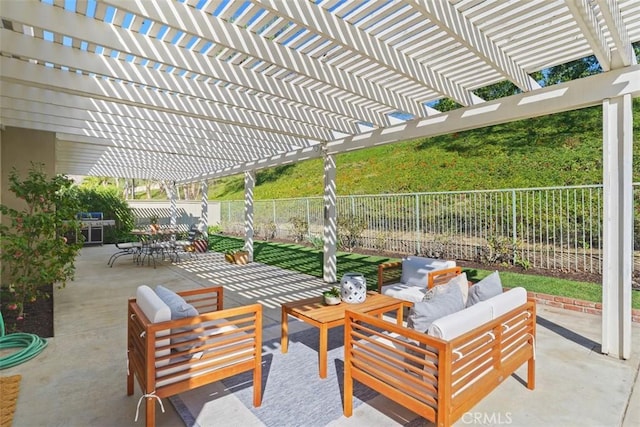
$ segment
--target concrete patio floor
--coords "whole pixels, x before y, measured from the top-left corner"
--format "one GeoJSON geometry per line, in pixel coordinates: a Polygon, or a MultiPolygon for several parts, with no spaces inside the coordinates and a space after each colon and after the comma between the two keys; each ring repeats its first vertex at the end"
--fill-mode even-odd
{"type": "MultiPolygon", "coordinates": [[[[113,245],[83,248],[76,262],[76,278],[64,289],[55,291],[55,337],[50,339],[47,349],[33,360],[1,372],[2,377],[21,373],[22,381],[13,426],[111,426],[144,425],[144,412],[138,422],[134,422],[140,391],[137,385],[134,396],[126,396],[126,300],[135,294],[136,286],[162,284],[174,290],[182,290],[202,286],[225,286],[225,308],[258,301],[264,305],[264,326],[272,335],[279,330],[274,326],[280,322],[280,302],[317,295],[328,286],[319,279],[256,263],[245,266],[225,264],[222,253],[199,254],[198,258],[177,264],[159,262],[157,268],[135,265],[128,256],[119,259],[113,268],[106,267],[107,259],[116,250],[113,245]]],[[[640,327],[634,324],[632,359],[624,361],[598,353],[601,317],[538,305],[537,360],[536,390],[530,391],[514,376],[509,378],[455,425],[576,426],[640,426],[640,388],[638,381],[640,362],[640,327]]],[[[351,418],[343,418],[331,424],[335,426],[386,426],[401,425],[416,417],[381,396],[356,408],[351,418]]],[[[255,421],[255,417],[232,396],[219,399],[220,410],[235,405],[234,419],[218,418],[217,426],[241,426],[255,421]]],[[[184,425],[169,401],[164,399],[165,414],[157,410],[157,427],[184,425]]],[[[264,340],[278,337],[265,335],[264,340]]],[[[517,371],[521,379],[527,376],[517,371]]]]}

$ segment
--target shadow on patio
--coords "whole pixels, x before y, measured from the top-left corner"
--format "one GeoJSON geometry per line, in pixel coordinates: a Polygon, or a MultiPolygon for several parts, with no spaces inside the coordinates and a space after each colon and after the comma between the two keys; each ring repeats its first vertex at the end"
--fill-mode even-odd
{"type": "MultiPolygon", "coordinates": [[[[105,265],[114,249],[113,245],[84,248],[76,263],[76,279],[64,289],[55,291],[55,336],[41,355],[26,363],[3,371],[2,376],[19,374],[23,377],[14,422],[14,426],[110,426],[143,425],[143,419],[134,424],[137,401],[141,394],[137,386],[134,396],[126,396],[126,301],[134,295],[137,286],[162,284],[177,291],[202,286],[222,285],[225,289],[225,308],[257,301],[264,305],[264,362],[272,367],[279,358],[286,363],[296,357],[291,352],[283,356],[279,350],[280,324],[280,306],[282,302],[318,295],[329,286],[318,278],[257,263],[241,266],[225,263],[221,253],[200,254],[179,264],[159,263],[157,268],[138,266],[123,256],[112,269],[105,265]]],[[[640,421],[640,388],[637,384],[640,361],[640,327],[634,326],[632,360],[623,361],[598,354],[601,317],[538,305],[537,364],[536,390],[530,392],[520,382],[527,375],[521,370],[504,382],[456,424],[486,425],[509,424],[520,426],[561,425],[636,427],[640,421]]],[[[205,386],[180,396],[182,417],[202,426],[262,425],[284,427],[294,424],[285,421],[275,422],[244,403],[242,393],[251,387],[241,387],[241,377],[235,385],[227,381],[205,386]]],[[[309,345],[309,335],[303,335],[310,326],[290,320],[291,341],[298,339],[310,361],[308,369],[287,373],[290,389],[273,390],[276,379],[269,376],[263,398],[263,408],[269,407],[277,397],[290,412],[302,411],[293,403],[297,389],[312,396],[317,393],[317,406],[326,405],[320,387],[330,387],[338,402],[341,396],[340,361],[339,354],[331,370],[339,383],[331,385],[331,378],[317,382],[317,353],[309,345]]],[[[333,410],[337,415],[329,424],[333,426],[420,426],[429,424],[383,397],[363,391],[361,395],[365,402],[356,407],[352,418],[342,418],[340,402],[333,410]]],[[[164,399],[165,414],[157,410],[157,426],[179,426],[184,424],[173,405],[164,399]]],[[[340,331],[332,331],[331,340],[341,341],[340,331]]],[[[338,342],[331,348],[340,351],[338,342]]],[[[293,252],[290,262],[296,262],[293,252]]]]}

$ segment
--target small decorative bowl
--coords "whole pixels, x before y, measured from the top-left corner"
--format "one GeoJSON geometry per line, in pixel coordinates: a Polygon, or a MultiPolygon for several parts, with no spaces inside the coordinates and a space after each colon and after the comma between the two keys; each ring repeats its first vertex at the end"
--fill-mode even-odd
{"type": "Polygon", "coordinates": [[[341,298],[339,297],[328,295],[323,295],[324,300],[325,304],[330,305],[336,305],[340,303],[341,302],[341,298]]]}

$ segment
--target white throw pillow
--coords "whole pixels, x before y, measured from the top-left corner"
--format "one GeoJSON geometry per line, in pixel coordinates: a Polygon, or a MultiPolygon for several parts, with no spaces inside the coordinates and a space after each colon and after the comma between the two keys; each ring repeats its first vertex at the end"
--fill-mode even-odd
{"type": "Polygon", "coordinates": [[[527,292],[525,288],[521,287],[516,287],[485,301],[491,306],[493,311],[492,316],[494,319],[526,303],[527,301],[527,292]]]}
{"type": "Polygon", "coordinates": [[[427,291],[423,298],[423,301],[427,301],[433,298],[435,295],[447,292],[451,286],[456,286],[460,289],[462,296],[464,305],[466,306],[468,298],[469,288],[468,281],[466,273],[461,273],[453,278],[445,284],[435,286],[427,291]]]}
{"type": "Polygon", "coordinates": [[[486,300],[502,293],[503,291],[501,280],[498,271],[494,272],[469,288],[468,299],[466,305],[468,308],[478,302],[486,300]]]}

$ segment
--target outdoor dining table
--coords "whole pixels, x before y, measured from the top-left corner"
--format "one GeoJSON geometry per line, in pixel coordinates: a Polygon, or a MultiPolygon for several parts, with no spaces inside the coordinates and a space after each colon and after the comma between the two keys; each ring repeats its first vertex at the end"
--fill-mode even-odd
{"type": "Polygon", "coordinates": [[[140,259],[140,264],[144,265],[145,258],[147,260],[147,264],[150,265],[152,259],[153,261],[154,269],[156,265],[156,254],[160,253],[164,257],[165,252],[170,251],[172,246],[170,241],[175,239],[176,230],[171,228],[162,228],[158,230],[148,229],[143,230],[141,229],[132,230],[130,234],[136,236],[139,240],[141,244],[140,259]]]}

